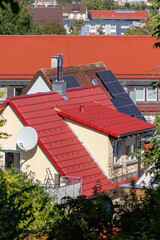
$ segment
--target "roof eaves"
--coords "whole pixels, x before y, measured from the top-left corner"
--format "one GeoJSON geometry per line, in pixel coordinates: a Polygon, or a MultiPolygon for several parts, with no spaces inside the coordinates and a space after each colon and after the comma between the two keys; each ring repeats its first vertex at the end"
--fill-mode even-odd
{"type": "Polygon", "coordinates": [[[131,135],[136,134],[147,132],[153,130],[157,129],[156,128],[156,126],[154,127],[149,128],[138,130],[133,132],[123,133],[125,134],[120,134],[117,136],[118,138],[127,136],[131,135]]]}

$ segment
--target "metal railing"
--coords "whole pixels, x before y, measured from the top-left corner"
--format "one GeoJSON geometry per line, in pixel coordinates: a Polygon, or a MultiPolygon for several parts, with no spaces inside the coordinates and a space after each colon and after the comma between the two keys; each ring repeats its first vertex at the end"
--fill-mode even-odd
{"type": "Polygon", "coordinates": [[[68,196],[72,198],[76,198],[78,196],[82,195],[82,178],[78,177],[65,176],[61,176],[60,182],[59,183],[49,184],[50,183],[40,184],[40,185],[45,187],[45,191],[50,194],[53,198],[53,202],[57,203],[61,203],[61,199],[68,196]]]}

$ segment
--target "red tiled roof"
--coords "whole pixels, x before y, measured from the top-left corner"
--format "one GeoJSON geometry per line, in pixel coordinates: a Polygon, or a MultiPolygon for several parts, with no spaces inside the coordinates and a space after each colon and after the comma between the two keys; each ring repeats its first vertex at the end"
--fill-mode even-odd
{"type": "Polygon", "coordinates": [[[123,11],[107,10],[90,10],[89,12],[91,15],[93,20],[94,19],[97,17],[99,17],[103,19],[140,19],[147,18],[148,16],[148,12],[144,10],[138,11],[123,11]]]}
{"type": "Polygon", "coordinates": [[[88,103],[95,101],[114,109],[114,107],[107,96],[99,86],[94,86],[90,87],[78,88],[73,90],[67,91],[68,100],[66,102],[57,92],[41,93],[35,94],[16,97],[12,97],[6,100],[1,109],[6,106],[7,102],[11,105],[20,118],[26,126],[31,126],[37,131],[39,139],[38,141],[40,145],[51,160],[55,166],[61,174],[67,176],[82,177],[82,186],[83,194],[88,195],[94,194],[92,189],[98,180],[101,182],[103,190],[109,190],[114,188],[115,186],[103,173],[77,138],[71,130],[65,121],[58,115],[54,109],[54,107],[58,107],[66,106],[66,108],[76,107],[83,103],[83,104],[88,103]]]}
{"type": "Polygon", "coordinates": [[[160,49],[152,48],[157,39],[150,36],[57,36],[15,36],[17,35],[11,36],[1,35],[0,40],[0,50],[1,54],[0,61],[0,74],[33,74],[41,68],[50,68],[51,64],[51,56],[54,56],[58,53],[64,53],[64,66],[80,65],[98,62],[103,62],[109,70],[110,69],[113,73],[120,74],[134,74],[155,73],[159,73],[158,67],[158,63],[160,63],[160,49]],[[156,68],[158,70],[152,70],[156,68]]]}
{"type": "Polygon", "coordinates": [[[138,109],[143,112],[160,112],[160,104],[155,104],[157,103],[153,104],[137,104],[138,109]]]}
{"type": "Polygon", "coordinates": [[[113,108],[109,108],[108,106],[103,106],[99,104],[95,103],[90,103],[73,109],[69,109],[65,107],[60,108],[61,112],[58,112],[58,114],[65,117],[73,120],[74,121],[81,123],[90,127],[106,133],[110,135],[115,137],[119,137],[144,130],[150,129],[154,127],[155,127],[155,125],[145,122],[142,120],[137,119],[136,117],[132,117],[123,113],[118,112],[117,110],[113,108]]]}

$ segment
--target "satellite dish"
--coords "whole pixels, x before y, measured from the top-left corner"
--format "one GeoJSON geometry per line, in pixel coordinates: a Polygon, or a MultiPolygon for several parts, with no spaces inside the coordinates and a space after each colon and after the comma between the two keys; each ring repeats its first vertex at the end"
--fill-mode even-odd
{"type": "Polygon", "coordinates": [[[27,151],[32,149],[36,146],[38,139],[38,135],[35,129],[31,127],[22,127],[24,128],[20,129],[17,135],[16,139],[17,145],[18,145],[20,149],[27,151]]]}

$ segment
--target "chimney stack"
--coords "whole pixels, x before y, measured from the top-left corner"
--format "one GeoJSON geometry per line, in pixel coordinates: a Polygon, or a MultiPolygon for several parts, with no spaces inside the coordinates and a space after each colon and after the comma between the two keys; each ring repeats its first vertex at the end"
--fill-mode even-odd
{"type": "Polygon", "coordinates": [[[65,99],[63,100],[67,100],[66,93],[66,85],[67,85],[66,81],[63,80],[63,58],[62,54],[57,55],[59,56],[53,57],[57,59],[57,77],[56,81],[53,81],[52,84],[52,90],[54,91],[58,91],[60,95],[65,99]]]}

